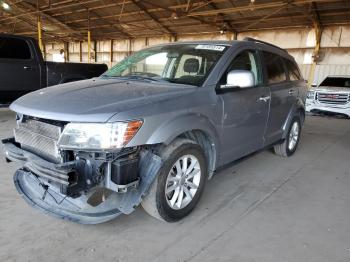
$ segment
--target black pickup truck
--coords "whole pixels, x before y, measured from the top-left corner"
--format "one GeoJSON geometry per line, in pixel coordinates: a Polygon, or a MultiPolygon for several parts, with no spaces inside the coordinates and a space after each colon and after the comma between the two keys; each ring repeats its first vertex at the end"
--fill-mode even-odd
{"type": "Polygon", "coordinates": [[[36,40],[29,37],[19,36],[4,34],[0,34],[0,103],[4,104],[8,103],[29,92],[42,88],[63,83],[87,79],[101,75],[107,70],[107,65],[103,64],[69,63],[61,63],[44,61],[43,57],[36,40]]]}

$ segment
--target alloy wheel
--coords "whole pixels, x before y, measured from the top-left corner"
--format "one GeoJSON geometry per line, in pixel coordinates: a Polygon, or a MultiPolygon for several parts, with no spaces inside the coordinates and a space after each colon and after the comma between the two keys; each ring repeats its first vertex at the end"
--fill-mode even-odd
{"type": "Polygon", "coordinates": [[[291,152],[294,149],[297,143],[299,136],[300,128],[298,122],[294,122],[292,126],[289,135],[289,139],[288,148],[291,152]]]}
{"type": "Polygon", "coordinates": [[[173,209],[178,210],[183,208],[187,206],[192,200],[197,192],[200,183],[201,175],[201,170],[199,162],[197,158],[193,155],[184,155],[178,159],[170,170],[167,177],[165,188],[165,195],[168,205],[173,209]]]}

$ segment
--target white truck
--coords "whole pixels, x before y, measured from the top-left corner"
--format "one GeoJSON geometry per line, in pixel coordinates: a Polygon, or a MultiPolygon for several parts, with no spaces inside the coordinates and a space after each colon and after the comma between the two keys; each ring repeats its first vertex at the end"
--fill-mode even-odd
{"type": "Polygon", "coordinates": [[[306,111],[313,113],[334,113],[344,115],[350,118],[350,76],[327,76],[318,86],[313,88],[308,92],[306,102],[306,111]]]}

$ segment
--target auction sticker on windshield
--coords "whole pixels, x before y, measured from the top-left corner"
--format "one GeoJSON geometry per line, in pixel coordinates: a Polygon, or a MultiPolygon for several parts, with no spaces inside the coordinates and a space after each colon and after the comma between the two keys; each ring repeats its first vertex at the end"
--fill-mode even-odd
{"type": "Polygon", "coordinates": [[[222,52],[225,48],[225,46],[215,45],[207,45],[199,44],[201,45],[197,45],[195,48],[195,49],[199,49],[210,50],[218,51],[222,52]]]}

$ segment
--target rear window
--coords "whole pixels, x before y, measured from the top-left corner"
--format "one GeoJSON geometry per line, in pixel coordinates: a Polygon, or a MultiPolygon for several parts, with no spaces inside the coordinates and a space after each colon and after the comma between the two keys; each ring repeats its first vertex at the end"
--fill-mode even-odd
{"type": "Polygon", "coordinates": [[[350,88],[350,76],[349,78],[345,77],[328,77],[319,85],[322,86],[339,87],[343,87],[350,88]]]}
{"type": "Polygon", "coordinates": [[[23,59],[28,60],[26,59],[31,59],[31,53],[28,45],[26,41],[24,40],[14,38],[10,38],[0,37],[0,59],[23,59]]]}
{"type": "Polygon", "coordinates": [[[298,68],[295,63],[287,59],[284,59],[285,64],[287,68],[289,76],[289,80],[292,81],[302,80],[302,77],[298,68]]]}
{"type": "Polygon", "coordinates": [[[283,63],[281,59],[278,55],[268,52],[263,52],[267,71],[268,83],[269,84],[273,84],[282,82],[287,80],[286,75],[286,73],[284,69],[283,63]]]}

